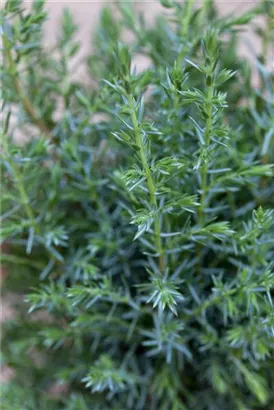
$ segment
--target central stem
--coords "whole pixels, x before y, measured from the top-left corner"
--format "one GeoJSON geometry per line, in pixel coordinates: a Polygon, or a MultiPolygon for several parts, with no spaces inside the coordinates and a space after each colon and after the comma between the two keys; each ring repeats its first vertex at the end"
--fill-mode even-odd
{"type": "Polygon", "coordinates": [[[135,108],[133,96],[129,94],[128,98],[131,111],[131,119],[133,126],[134,130],[135,142],[139,149],[139,154],[142,166],[145,173],[149,192],[150,199],[150,203],[155,212],[154,227],[154,233],[156,250],[159,255],[159,269],[163,274],[164,268],[164,259],[162,243],[161,237],[160,220],[159,215],[157,212],[157,205],[156,190],[151,171],[147,159],[143,144],[142,138],[136,113],[135,108]]]}
{"type": "MultiPolygon", "coordinates": [[[[212,108],[213,88],[211,84],[208,88],[207,99],[207,111],[208,117],[206,121],[205,134],[205,144],[206,150],[210,144],[210,141],[212,129],[212,108]]],[[[206,196],[207,190],[207,182],[208,166],[207,159],[202,166],[201,177],[201,205],[199,209],[199,223],[203,223],[206,196]]]]}
{"type": "MultiPolygon", "coordinates": [[[[203,225],[204,221],[204,215],[206,203],[206,196],[208,187],[207,186],[208,165],[207,158],[202,165],[201,174],[201,191],[200,206],[198,210],[198,224],[203,225]]],[[[209,148],[212,131],[212,105],[213,91],[213,87],[211,84],[208,88],[207,95],[206,110],[208,115],[206,121],[204,138],[205,140],[205,146],[207,150],[209,148]]],[[[198,262],[197,271],[200,272],[202,264],[201,257],[202,257],[201,252],[201,247],[199,243],[197,246],[197,252],[198,262]]]]}

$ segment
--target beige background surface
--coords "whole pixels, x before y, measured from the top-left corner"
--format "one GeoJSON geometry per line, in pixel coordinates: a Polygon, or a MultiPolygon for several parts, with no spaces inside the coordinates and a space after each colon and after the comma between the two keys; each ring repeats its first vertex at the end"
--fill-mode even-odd
{"type": "MultiPolygon", "coordinates": [[[[92,0],[73,1],[69,0],[55,1],[57,0],[47,0],[47,6],[50,20],[48,26],[48,34],[51,38],[58,27],[58,19],[64,7],[68,7],[72,12],[80,26],[80,32],[84,39],[91,32],[92,32],[96,26],[102,8],[113,2],[105,0],[100,1],[92,0]]],[[[215,0],[222,14],[233,12],[239,13],[247,10],[258,3],[259,0],[215,0]]],[[[159,11],[164,10],[157,0],[151,1],[142,0],[138,1],[132,1],[136,9],[144,12],[147,18],[151,19],[159,11]]],[[[204,0],[196,0],[197,5],[201,5],[204,0]]]]}
{"type": "MultiPolygon", "coordinates": [[[[46,0],[46,6],[49,14],[45,29],[45,40],[47,44],[52,44],[58,34],[59,20],[63,9],[66,7],[70,9],[79,27],[78,35],[77,36],[81,44],[81,49],[78,57],[84,57],[92,48],[92,36],[99,22],[100,14],[102,8],[109,6],[116,0],[103,0],[99,1],[93,0],[84,0],[80,1],[72,0],[46,0]]],[[[258,4],[261,0],[215,0],[221,15],[232,13],[240,14],[258,4]]],[[[159,0],[142,0],[136,1],[132,0],[135,9],[143,13],[147,21],[152,22],[157,14],[166,11],[161,5],[159,0]]],[[[252,36],[247,30],[242,36],[242,40],[239,53],[250,59],[250,46],[254,50],[258,50],[260,46],[258,39],[252,36]],[[250,45],[247,45],[247,41],[250,45]]],[[[77,70],[76,76],[85,76],[85,67],[83,66],[77,70]]],[[[137,61],[137,71],[139,64],[141,71],[147,65],[137,61]]],[[[205,0],[196,0],[197,6],[201,5],[205,0]]],[[[121,0],[123,1],[130,2],[130,0],[121,0]]],[[[25,1],[30,4],[30,0],[25,1]]]]}
{"type": "MultiPolygon", "coordinates": [[[[91,35],[94,31],[96,29],[102,8],[107,6],[114,1],[108,0],[97,1],[93,0],[72,1],[70,0],[55,1],[57,0],[47,0],[47,9],[49,13],[49,19],[46,28],[46,36],[49,43],[53,41],[55,36],[58,31],[58,22],[61,14],[64,7],[68,7],[71,11],[76,21],[79,25],[79,31],[78,35],[84,47],[89,47],[91,43],[91,35]]],[[[243,12],[251,8],[259,2],[259,0],[215,0],[216,5],[217,4],[221,14],[225,14],[235,12],[238,14],[243,12]]],[[[166,10],[159,4],[161,0],[155,0],[149,1],[144,0],[136,1],[132,1],[136,10],[142,11],[147,19],[151,21],[157,13],[166,10]]],[[[201,5],[204,0],[196,0],[196,5],[201,5]]]]}

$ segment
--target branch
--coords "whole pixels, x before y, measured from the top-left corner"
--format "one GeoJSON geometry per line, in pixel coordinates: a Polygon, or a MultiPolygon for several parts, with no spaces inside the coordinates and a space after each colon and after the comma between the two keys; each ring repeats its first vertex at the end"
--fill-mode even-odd
{"type": "Polygon", "coordinates": [[[25,111],[28,115],[33,123],[39,128],[41,132],[47,136],[48,138],[52,138],[50,129],[46,124],[43,119],[39,117],[36,112],[34,107],[29,99],[25,94],[23,89],[19,78],[17,73],[16,64],[13,59],[11,48],[9,41],[5,35],[3,35],[3,44],[7,57],[10,71],[14,86],[21,101],[23,107],[25,111]]]}
{"type": "MultiPolygon", "coordinates": [[[[150,202],[154,209],[157,209],[156,188],[152,176],[150,168],[148,164],[141,138],[138,120],[136,114],[134,105],[133,96],[129,94],[128,98],[131,110],[131,118],[133,125],[136,145],[139,147],[140,157],[143,168],[145,172],[150,196],[150,202]]],[[[156,214],[155,217],[154,228],[155,242],[157,251],[159,254],[159,269],[163,274],[164,268],[164,258],[162,245],[159,214],[156,214]]]]}

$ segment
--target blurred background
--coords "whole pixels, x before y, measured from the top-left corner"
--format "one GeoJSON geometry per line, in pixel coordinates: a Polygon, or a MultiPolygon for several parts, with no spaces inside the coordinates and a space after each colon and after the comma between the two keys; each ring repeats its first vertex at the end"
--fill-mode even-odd
{"type": "MultiPolygon", "coordinates": [[[[47,9],[49,13],[49,20],[47,26],[47,31],[48,41],[54,40],[55,35],[58,30],[58,21],[64,7],[68,7],[70,9],[79,25],[79,37],[83,41],[84,39],[87,46],[91,37],[90,34],[95,30],[102,8],[110,5],[115,1],[107,0],[98,1],[94,0],[86,0],[78,1],[64,0],[60,1],[52,0],[47,0],[47,9]]],[[[219,9],[221,14],[234,13],[241,13],[253,7],[258,4],[259,0],[214,0],[219,9]]],[[[153,19],[156,14],[164,10],[160,3],[158,0],[142,0],[138,1],[134,0],[132,2],[136,10],[137,10],[143,13],[148,21],[153,19]]],[[[202,4],[205,0],[196,0],[197,5],[202,4]]]]}
{"type": "MultiPolygon", "coordinates": [[[[92,50],[92,36],[95,31],[99,21],[101,10],[105,7],[112,7],[116,0],[103,0],[99,1],[93,0],[85,0],[79,1],[63,0],[61,1],[51,0],[46,1],[49,16],[46,28],[45,42],[52,45],[58,32],[59,22],[62,11],[65,7],[69,8],[79,26],[78,38],[81,43],[81,56],[84,56],[92,50]]],[[[221,15],[224,15],[232,13],[241,14],[255,6],[259,3],[259,0],[215,0],[215,4],[217,5],[221,15]]],[[[132,0],[132,4],[137,11],[142,13],[148,23],[152,22],[158,13],[166,13],[166,9],[162,7],[159,0],[140,0],[138,1],[132,0]]],[[[241,48],[238,52],[250,59],[250,51],[248,47],[247,42],[251,45],[253,50],[258,50],[260,46],[258,39],[251,34],[251,32],[246,31],[243,35],[241,48]]],[[[203,0],[195,0],[198,7],[205,1],[203,0]]],[[[127,3],[131,0],[125,0],[127,3]]]]}

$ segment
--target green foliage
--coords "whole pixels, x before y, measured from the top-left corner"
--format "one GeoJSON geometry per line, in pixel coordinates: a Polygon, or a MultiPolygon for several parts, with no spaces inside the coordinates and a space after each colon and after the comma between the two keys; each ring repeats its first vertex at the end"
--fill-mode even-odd
{"type": "Polygon", "coordinates": [[[3,55],[1,71],[2,91],[1,167],[2,173],[1,206],[2,263],[8,272],[3,283],[4,290],[17,295],[13,317],[3,325],[3,363],[14,369],[14,378],[3,387],[2,406],[4,410],[197,410],[270,410],[274,407],[273,196],[274,75],[266,63],[273,36],[273,1],[265,1],[245,14],[220,18],[212,0],[196,6],[194,1],[178,2],[171,0],[160,1],[166,11],[149,27],[143,17],[135,14],[130,4],[118,3],[116,15],[110,8],[103,10],[94,45],[94,53],[85,60],[90,78],[76,81],[73,69],[78,63],[79,44],[75,39],[77,27],[69,11],[65,10],[60,23],[60,33],[54,47],[50,49],[43,46],[44,1],[36,0],[28,13],[21,1],[6,1],[1,13],[3,55]],[[240,33],[250,22],[262,41],[262,52],[250,63],[237,54],[240,33]],[[140,72],[133,65],[140,54],[150,60],[149,68],[140,72]],[[19,146],[16,138],[18,130],[30,138],[19,146]],[[256,27],[257,15],[266,20],[267,29],[256,27]],[[125,29],[133,34],[129,45],[123,41],[125,29]],[[63,387],[58,394],[51,394],[55,385],[63,387]],[[254,71],[259,82],[253,84],[254,71]]]}

